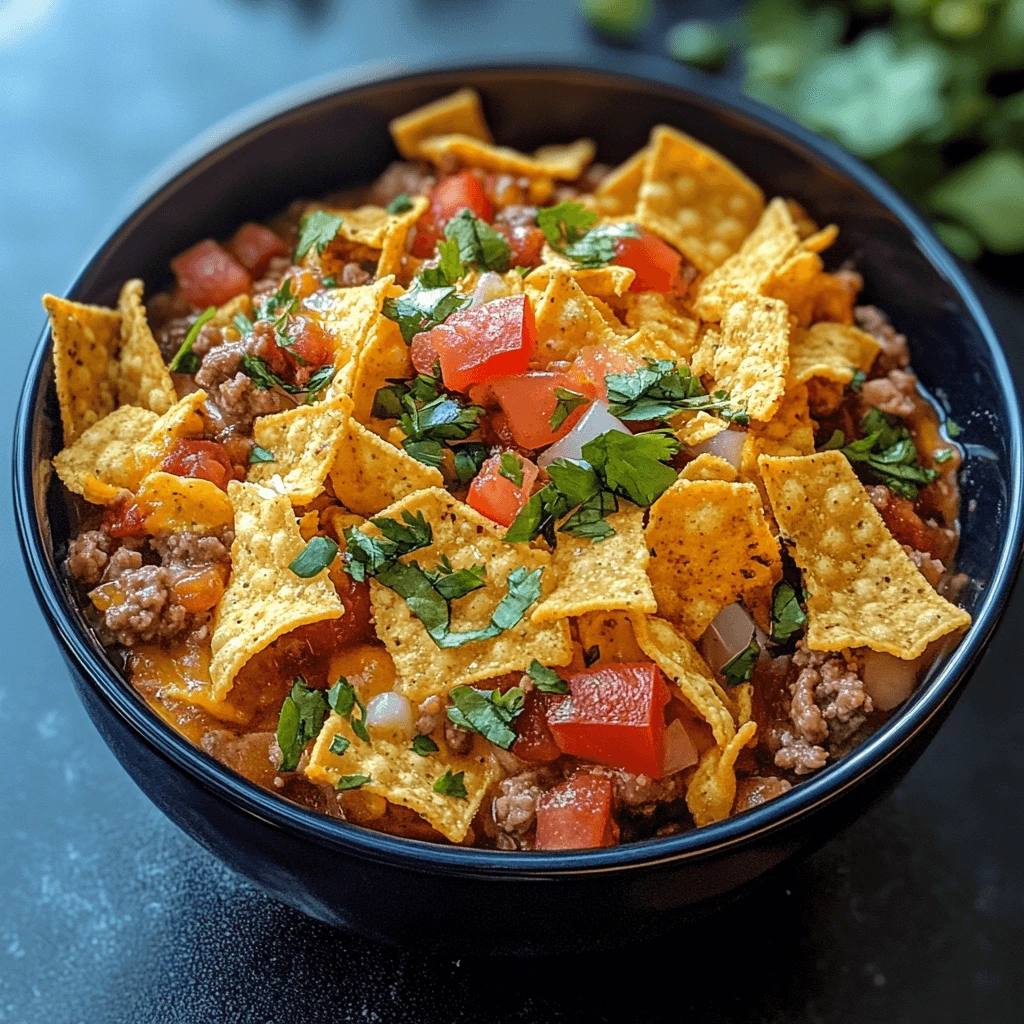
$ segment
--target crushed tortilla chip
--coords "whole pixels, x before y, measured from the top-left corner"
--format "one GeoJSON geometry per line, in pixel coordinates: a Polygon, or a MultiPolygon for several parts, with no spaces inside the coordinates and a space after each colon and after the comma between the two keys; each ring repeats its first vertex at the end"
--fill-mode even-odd
{"type": "Polygon", "coordinates": [[[543,263],[529,273],[530,284],[541,291],[545,288],[555,267],[569,272],[583,291],[592,296],[620,296],[627,292],[635,277],[635,272],[632,268],[610,264],[603,267],[591,268],[579,267],[570,260],[545,245],[542,255],[543,263]]]}
{"type": "Polygon", "coordinates": [[[567,270],[555,269],[551,274],[542,296],[534,303],[536,320],[537,344],[534,360],[542,367],[555,360],[572,360],[580,348],[587,345],[616,345],[619,333],[611,326],[594,299],[586,294],[567,270]]]}
{"type": "Polygon", "coordinates": [[[479,94],[472,88],[463,88],[450,95],[425,105],[392,120],[389,124],[390,133],[400,154],[407,160],[415,160],[424,157],[420,144],[423,140],[439,135],[458,134],[490,142],[492,137],[484,117],[479,94]]]}
{"type": "Polygon", "coordinates": [[[338,499],[351,511],[364,516],[371,516],[408,495],[429,488],[444,487],[443,477],[438,469],[420,463],[394,444],[380,437],[349,416],[342,427],[335,460],[330,472],[333,490],[338,499]]]}
{"type": "Polygon", "coordinates": [[[381,436],[385,436],[395,420],[375,418],[371,413],[377,391],[387,385],[388,380],[411,378],[416,374],[411,361],[409,346],[404,343],[398,324],[380,315],[370,330],[354,359],[352,382],[353,415],[355,419],[381,436]]]}
{"type": "Polygon", "coordinates": [[[638,293],[629,292],[614,302],[615,309],[627,326],[650,340],[656,340],[673,352],[675,360],[688,361],[697,347],[698,323],[682,313],[668,296],[661,292],[647,291],[638,293]]]}
{"type": "Polygon", "coordinates": [[[762,625],[767,623],[773,586],[783,577],[779,548],[768,527],[757,490],[752,484],[717,480],[678,480],[652,505],[645,538],[652,554],[648,569],[661,616],[679,624],[690,640],[698,639],[721,610],[741,599],[762,625]]]}
{"type": "Polygon", "coordinates": [[[792,335],[790,347],[790,373],[793,380],[799,383],[807,382],[812,378],[820,378],[844,385],[849,383],[857,370],[868,372],[880,348],[878,341],[869,334],[851,325],[823,321],[813,325],[808,329],[799,329],[792,335]]]}
{"type": "Polygon", "coordinates": [[[281,412],[258,417],[255,422],[253,434],[255,443],[273,454],[273,462],[252,464],[249,468],[247,479],[250,483],[260,484],[288,497],[294,505],[307,504],[323,491],[326,477],[336,460],[345,435],[345,429],[353,401],[345,395],[310,405],[298,406],[281,412]]]}
{"type": "Polygon", "coordinates": [[[800,457],[761,457],[758,464],[779,526],[803,575],[808,614],[807,643],[811,650],[835,651],[865,646],[909,661],[918,657],[932,641],[971,624],[971,615],[942,598],[924,578],[885,525],[845,456],[836,450],[800,457]]]}
{"type": "Polygon", "coordinates": [[[798,249],[763,285],[761,291],[765,296],[785,301],[800,326],[807,327],[814,316],[824,265],[819,255],[813,251],[798,249]]]}
{"type": "Polygon", "coordinates": [[[704,411],[699,411],[678,423],[676,431],[676,436],[683,444],[691,447],[704,443],[728,428],[728,423],[719,417],[714,416],[704,411]]]}
{"type": "Polygon", "coordinates": [[[714,679],[710,669],[691,642],[663,619],[651,616],[631,616],[637,642],[643,651],[678,688],[683,696],[711,728],[717,742],[724,747],[735,735],[735,724],[721,688],[714,679]]]}
{"type": "Polygon", "coordinates": [[[739,249],[705,277],[699,285],[694,309],[704,321],[719,322],[732,304],[742,299],[761,294],[765,286],[798,250],[800,239],[785,200],[777,198],[769,202],[756,226],[743,242],[739,249]]]}
{"type": "Polygon", "coordinates": [[[56,387],[61,415],[65,445],[71,445],[90,427],[113,411],[116,405],[117,371],[115,356],[119,342],[120,315],[116,311],[101,307],[77,303],[48,294],[43,297],[43,305],[49,317],[53,341],[53,356],[56,387]]]}
{"type": "Polygon", "coordinates": [[[355,369],[355,358],[381,314],[384,302],[387,298],[402,295],[402,289],[396,285],[392,276],[386,276],[369,285],[332,289],[320,307],[323,326],[333,339],[336,347],[335,364],[339,369],[326,392],[327,398],[350,393],[355,369]]]}
{"type": "Polygon", "coordinates": [[[717,480],[731,483],[737,481],[739,474],[733,465],[725,459],[705,452],[690,462],[680,471],[679,478],[685,480],[697,481],[704,480],[717,480]]]}
{"type": "Polygon", "coordinates": [[[121,290],[118,304],[121,321],[120,333],[121,343],[118,359],[118,403],[150,409],[159,415],[165,413],[178,400],[171,377],[148,323],[146,309],[142,303],[143,282],[137,278],[126,282],[121,290]]]}
{"type": "Polygon", "coordinates": [[[820,254],[832,245],[839,236],[839,227],[834,224],[830,224],[801,239],[801,249],[820,254]]]}
{"type": "Polygon", "coordinates": [[[362,775],[370,778],[359,791],[379,795],[392,803],[410,808],[429,822],[431,826],[455,844],[464,839],[488,789],[502,773],[492,755],[487,752],[483,741],[477,741],[472,752],[465,756],[454,755],[443,746],[430,756],[421,756],[413,750],[410,743],[371,736],[372,743],[366,743],[355,735],[348,720],[332,712],[324,724],[314,745],[306,771],[307,777],[316,784],[335,786],[342,776],[362,775]],[[463,799],[438,793],[432,787],[448,771],[463,774],[463,783],[468,796],[463,799]],[[344,754],[332,753],[330,747],[336,737],[342,737],[349,742],[344,754]]]}
{"type": "MultiPolygon", "coordinates": [[[[495,677],[511,671],[525,670],[534,658],[549,666],[567,665],[573,656],[568,622],[533,624],[529,608],[517,625],[490,640],[469,643],[460,648],[439,649],[413,614],[404,598],[371,579],[371,596],[377,634],[393,658],[397,673],[395,689],[418,702],[433,694],[443,695],[456,686],[495,677]]],[[[507,577],[515,568],[543,569],[541,602],[552,592],[556,582],[550,569],[551,556],[542,551],[504,542],[496,525],[437,486],[412,494],[384,510],[380,515],[400,521],[405,510],[414,515],[421,512],[433,530],[433,544],[401,558],[432,570],[445,555],[456,570],[482,564],[486,569],[486,585],[452,603],[451,630],[462,631],[487,627],[494,610],[507,590],[507,577]]],[[[363,529],[368,536],[381,536],[378,528],[371,523],[363,529]]]]}
{"type": "Polygon", "coordinates": [[[649,159],[645,163],[636,211],[636,221],[674,246],[701,271],[708,274],[735,252],[757,223],[764,205],[762,191],[723,156],[682,132],[665,125],[652,130],[649,159]]]}
{"type": "Polygon", "coordinates": [[[596,153],[596,147],[592,139],[582,138],[570,143],[548,145],[538,148],[533,155],[534,161],[542,167],[545,174],[553,178],[564,180],[576,180],[593,160],[596,153]]]}
{"type": "Polygon", "coordinates": [[[620,499],[618,511],[607,515],[606,522],[615,532],[614,536],[598,542],[559,533],[552,564],[557,586],[537,607],[531,616],[534,623],[546,623],[587,613],[617,610],[650,614],[658,609],[646,570],[649,557],[643,531],[644,509],[620,499]]]}
{"type": "Polygon", "coordinates": [[[580,158],[593,151],[593,143],[583,138],[565,146],[545,147],[553,155],[545,160],[529,156],[509,147],[495,145],[458,133],[432,137],[421,142],[420,149],[424,157],[443,169],[455,165],[532,178],[545,178],[571,181],[577,178],[589,160],[580,165],[580,158]]]}
{"type": "Polygon", "coordinates": [[[645,168],[650,151],[648,146],[639,151],[605,177],[591,195],[582,197],[583,201],[603,217],[627,217],[632,215],[636,209],[645,168]]]}
{"type": "Polygon", "coordinates": [[[781,403],[789,370],[789,343],[790,327],[788,309],[782,301],[764,298],[745,298],[733,304],[722,319],[721,333],[709,328],[691,362],[692,372],[711,376],[717,387],[728,391],[732,405],[745,407],[752,420],[768,421],[775,415],[781,403]]]}
{"type": "Polygon", "coordinates": [[[157,470],[145,478],[137,496],[138,504],[146,511],[145,522],[146,530],[151,534],[183,532],[205,535],[233,525],[233,510],[228,495],[209,480],[198,478],[186,478],[157,470]]]}
{"type": "Polygon", "coordinates": [[[736,796],[735,762],[741,750],[753,741],[757,730],[756,722],[747,721],[727,744],[709,749],[702,755],[698,767],[689,781],[686,796],[687,805],[698,827],[722,820],[730,815],[736,796]]]}
{"type": "Polygon", "coordinates": [[[388,275],[397,275],[401,272],[407,253],[407,241],[410,232],[430,204],[426,197],[418,196],[413,198],[411,207],[405,212],[391,216],[383,242],[376,272],[376,278],[382,278],[388,275]]]}
{"type": "Polygon", "coordinates": [[[304,547],[290,500],[285,496],[263,497],[259,485],[230,481],[227,493],[232,504],[235,537],[231,550],[232,575],[228,586],[216,610],[211,641],[210,675],[214,700],[222,700],[233,686],[235,677],[249,659],[281,636],[303,625],[341,617],[344,610],[326,568],[310,579],[299,578],[288,566],[304,547]]]}
{"type": "Polygon", "coordinates": [[[583,651],[593,651],[596,647],[597,663],[606,662],[637,662],[646,660],[646,656],[637,643],[631,619],[627,613],[595,611],[583,614],[576,619],[576,626],[580,644],[583,651]]]}

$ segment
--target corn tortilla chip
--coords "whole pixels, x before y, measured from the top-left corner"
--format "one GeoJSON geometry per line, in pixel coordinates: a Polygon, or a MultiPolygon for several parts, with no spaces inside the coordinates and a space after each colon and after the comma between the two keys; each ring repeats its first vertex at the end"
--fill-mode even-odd
{"type": "Polygon", "coordinates": [[[531,616],[534,623],[546,623],[591,612],[622,611],[650,614],[656,612],[657,606],[646,569],[649,558],[643,531],[644,510],[621,499],[619,510],[606,516],[606,523],[616,531],[614,535],[598,543],[560,533],[552,564],[557,586],[537,607],[531,616]]]}
{"type": "Polygon", "coordinates": [[[345,395],[308,406],[300,406],[278,413],[258,417],[254,426],[254,439],[257,445],[272,453],[274,461],[250,466],[247,478],[249,482],[262,485],[288,497],[294,506],[307,504],[323,491],[326,477],[336,461],[339,449],[345,437],[345,429],[353,401],[345,395]]]}
{"type": "Polygon", "coordinates": [[[492,137],[485,120],[479,94],[471,88],[463,88],[452,94],[418,108],[391,121],[388,127],[399,153],[407,160],[415,160],[424,157],[420,145],[423,140],[439,135],[458,134],[490,142],[492,137]]]}
{"type": "Polygon", "coordinates": [[[408,252],[407,247],[410,232],[429,205],[427,198],[420,196],[412,199],[412,206],[406,212],[391,216],[383,242],[375,276],[379,279],[389,275],[397,275],[403,270],[403,263],[408,252]]]}
{"type": "Polygon", "coordinates": [[[652,506],[645,537],[652,554],[648,569],[660,615],[678,624],[692,641],[699,638],[722,609],[741,599],[762,624],[767,624],[772,588],[783,576],[779,547],[768,528],[758,492],[752,484],[714,480],[677,480],[652,506]]]}
{"type": "Polygon", "coordinates": [[[577,618],[576,625],[579,642],[583,651],[589,651],[597,655],[597,664],[604,662],[639,662],[647,659],[637,642],[632,622],[627,613],[614,611],[610,612],[595,611],[583,614],[577,618]]]}
{"type": "Polygon", "coordinates": [[[43,306],[49,316],[52,336],[55,380],[62,421],[65,445],[71,445],[90,427],[114,410],[116,404],[117,372],[115,356],[119,342],[120,316],[115,310],[77,303],[48,294],[43,297],[43,306]]]}
{"type": "Polygon", "coordinates": [[[694,373],[710,375],[717,387],[728,391],[733,406],[744,406],[753,420],[767,421],[773,417],[781,404],[789,368],[789,343],[790,327],[788,309],[782,301],[764,298],[747,298],[733,304],[723,317],[721,333],[709,328],[692,360],[691,367],[694,373]]]}
{"type": "Polygon", "coordinates": [[[705,277],[699,286],[694,309],[703,320],[718,322],[732,305],[739,300],[761,294],[764,287],[787,262],[798,249],[800,239],[785,201],[776,197],[769,203],[756,226],[743,242],[739,249],[705,277]]]}
{"type": "Polygon", "coordinates": [[[395,421],[373,418],[372,411],[376,392],[387,385],[388,380],[411,378],[416,374],[411,361],[409,346],[405,344],[398,325],[381,315],[374,324],[355,357],[352,383],[353,415],[356,420],[383,437],[395,421]]]}
{"type": "Polygon", "coordinates": [[[645,164],[636,211],[636,221],[675,247],[701,271],[708,274],[735,252],[757,223],[765,203],[761,190],[720,154],[674,128],[659,126],[652,131],[649,158],[645,164]]]}
{"type": "Polygon", "coordinates": [[[603,217],[627,217],[632,215],[636,209],[645,168],[650,151],[648,146],[637,152],[603,179],[591,196],[583,196],[583,201],[603,217]]]}
{"type": "Polygon", "coordinates": [[[728,428],[728,422],[704,411],[699,411],[677,424],[676,436],[683,444],[691,447],[704,443],[728,428]]]}
{"type": "Polygon", "coordinates": [[[626,325],[649,339],[659,341],[675,353],[674,359],[688,362],[698,345],[698,322],[684,315],[672,299],[660,292],[648,291],[637,293],[628,293],[615,301],[615,310],[622,318],[626,325]]]}
{"type": "Polygon", "coordinates": [[[453,754],[444,747],[427,757],[416,754],[407,740],[399,742],[372,736],[372,743],[366,743],[355,735],[349,722],[333,712],[324,724],[315,743],[306,772],[307,777],[316,784],[335,786],[342,776],[361,775],[370,777],[360,791],[379,795],[392,803],[410,808],[428,821],[430,825],[452,842],[457,843],[464,839],[487,791],[500,774],[497,764],[481,742],[477,742],[473,751],[464,757],[453,754]],[[467,797],[462,799],[436,792],[432,786],[449,771],[462,774],[467,797]],[[332,753],[330,747],[336,737],[342,737],[349,742],[343,755],[332,753]]]}
{"type": "MultiPolygon", "coordinates": [[[[371,594],[377,634],[393,658],[397,673],[395,688],[417,702],[433,694],[446,694],[451,688],[527,668],[534,658],[549,666],[567,665],[573,656],[568,623],[532,624],[530,607],[516,625],[490,640],[469,643],[460,648],[441,649],[431,640],[420,620],[414,617],[404,599],[372,579],[371,594]]],[[[482,564],[486,569],[485,586],[452,603],[451,630],[460,631],[484,628],[507,589],[507,577],[516,568],[543,569],[541,602],[556,586],[550,568],[551,556],[539,550],[505,543],[493,523],[437,486],[411,495],[384,510],[380,515],[400,521],[405,510],[414,515],[421,512],[434,531],[432,545],[403,557],[402,561],[414,561],[426,569],[433,569],[445,555],[456,570],[482,564]]],[[[372,522],[363,529],[370,536],[381,535],[372,522]]]]}
{"type": "Polygon", "coordinates": [[[603,344],[614,346],[620,335],[608,322],[594,299],[585,294],[569,272],[557,268],[552,272],[542,296],[535,305],[537,336],[537,346],[534,359],[541,367],[554,360],[571,360],[582,346],[603,344]]]}
{"type": "Polygon", "coordinates": [[[534,161],[543,168],[543,173],[553,178],[564,180],[576,180],[593,160],[596,153],[596,147],[592,139],[582,138],[570,143],[548,145],[538,148],[533,155],[534,161]]]}
{"type": "Polygon", "coordinates": [[[556,147],[558,151],[554,158],[544,160],[529,156],[509,147],[495,145],[461,134],[448,134],[424,139],[419,146],[424,157],[445,170],[454,165],[538,179],[547,178],[572,181],[577,178],[586,164],[579,166],[579,158],[585,154],[589,140],[582,139],[563,147],[556,147]]]}
{"type": "Polygon", "coordinates": [[[531,286],[540,290],[545,289],[552,273],[556,268],[568,272],[584,292],[592,296],[620,296],[627,292],[635,277],[635,272],[632,268],[610,264],[603,267],[593,268],[578,267],[570,260],[562,256],[545,245],[542,256],[543,262],[529,274],[531,286]]]}
{"type": "Polygon", "coordinates": [[[869,371],[880,348],[879,343],[870,335],[855,326],[825,321],[814,324],[808,329],[798,329],[791,338],[790,353],[790,375],[795,382],[804,383],[816,377],[843,385],[848,384],[857,370],[865,372],[869,371]]]}
{"type": "Polygon", "coordinates": [[[807,327],[813,318],[824,266],[820,257],[813,251],[798,249],[762,287],[761,291],[765,296],[779,299],[785,302],[800,326],[807,327]]]}
{"type": "Polygon", "coordinates": [[[253,310],[252,298],[248,295],[243,293],[233,298],[218,308],[216,312],[209,322],[210,326],[223,328],[232,326],[235,318],[239,313],[244,314],[247,318],[251,318],[253,310]]]}
{"type": "Polygon", "coordinates": [[[262,497],[258,485],[231,481],[227,491],[232,504],[235,537],[231,550],[232,572],[230,582],[217,608],[212,632],[210,675],[214,700],[221,701],[231,689],[236,675],[251,657],[297,627],[342,616],[344,610],[326,569],[309,579],[300,578],[288,567],[304,547],[290,500],[285,496],[262,497]]]}
{"type": "Polygon", "coordinates": [[[738,472],[733,465],[724,459],[709,453],[705,452],[687,464],[680,472],[679,479],[692,481],[711,480],[734,482],[738,479],[738,472]]]}
{"type": "Polygon", "coordinates": [[[971,624],[971,615],[942,598],[919,572],[896,539],[892,536],[845,456],[836,450],[800,457],[760,457],[759,466],[781,533],[790,545],[794,560],[801,569],[807,597],[807,645],[812,650],[834,651],[865,646],[909,661],[919,656],[932,641],[971,624]]]}
{"type": "Polygon", "coordinates": [[[801,249],[817,253],[823,252],[835,242],[839,235],[839,227],[834,224],[830,224],[801,239],[801,249]]]}
{"type": "Polygon", "coordinates": [[[751,743],[757,732],[756,722],[748,721],[738,731],[728,744],[710,749],[703,754],[697,769],[691,778],[687,788],[686,801],[695,823],[699,827],[723,820],[730,815],[736,794],[735,761],[743,747],[751,743]]]}
{"type": "Polygon", "coordinates": [[[338,371],[327,390],[326,398],[350,394],[355,370],[355,358],[381,314],[384,302],[387,298],[400,296],[403,290],[395,284],[392,276],[386,276],[370,285],[333,289],[321,309],[323,326],[334,340],[336,348],[335,363],[338,371]]]}
{"type": "Polygon", "coordinates": [[[121,346],[118,356],[118,403],[150,409],[159,415],[165,413],[178,400],[171,377],[148,323],[146,309],[142,303],[143,281],[136,279],[125,283],[121,290],[119,300],[121,346]]]}
{"type": "Polygon", "coordinates": [[[151,473],[145,478],[137,496],[138,503],[146,510],[146,529],[150,533],[188,532],[203,535],[231,526],[233,521],[233,509],[228,495],[209,480],[198,478],[185,478],[159,471],[151,473]]]}
{"type": "Polygon", "coordinates": [[[331,482],[335,495],[351,511],[364,516],[371,516],[408,495],[428,488],[443,487],[443,477],[438,469],[420,463],[400,448],[379,436],[349,417],[343,427],[335,461],[331,470],[331,482]]]}

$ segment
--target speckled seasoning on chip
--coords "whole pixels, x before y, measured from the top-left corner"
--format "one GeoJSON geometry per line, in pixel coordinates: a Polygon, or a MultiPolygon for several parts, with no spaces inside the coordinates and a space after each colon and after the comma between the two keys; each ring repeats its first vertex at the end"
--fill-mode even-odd
{"type": "Polygon", "coordinates": [[[256,784],[324,814],[402,837],[506,850],[575,849],[629,842],[704,826],[772,799],[851,749],[898,709],[932,661],[957,641],[971,618],[956,602],[967,578],[957,574],[959,449],[943,433],[910,368],[907,341],[876,307],[857,304],[863,282],[853,268],[825,269],[837,226],[817,226],[795,197],[765,197],[748,173],[675,126],[655,126],[646,146],[616,169],[600,163],[589,138],[558,140],[525,154],[494,141],[478,94],[463,88],[393,122],[398,159],[369,187],[294,203],[267,224],[245,223],[228,239],[201,239],[171,261],[175,287],[149,296],[138,278],[124,283],[116,310],[46,296],[65,446],[53,462],[81,528],[64,553],[64,567],[99,638],[124,652],[130,682],[162,718],[205,751],[256,784]]]}

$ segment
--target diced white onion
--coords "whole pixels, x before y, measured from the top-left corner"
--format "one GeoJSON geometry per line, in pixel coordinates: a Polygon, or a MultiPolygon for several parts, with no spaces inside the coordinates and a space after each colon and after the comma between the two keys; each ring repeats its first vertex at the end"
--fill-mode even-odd
{"type": "Polygon", "coordinates": [[[921,658],[910,661],[902,660],[888,653],[863,650],[863,680],[865,689],[877,708],[883,710],[891,710],[906,700],[913,691],[921,664],[921,658]]]}
{"type": "Polygon", "coordinates": [[[717,672],[734,657],[740,653],[749,645],[755,629],[755,625],[750,615],[740,603],[734,603],[721,610],[706,630],[700,642],[701,649],[705,659],[713,671],[717,672]]]}
{"type": "Polygon", "coordinates": [[[506,296],[510,294],[509,289],[501,276],[496,273],[488,271],[480,277],[473,293],[471,305],[475,307],[506,296]]]}
{"type": "Polygon", "coordinates": [[[707,453],[721,458],[732,464],[738,470],[741,464],[741,453],[746,437],[745,431],[727,429],[721,431],[709,439],[691,447],[690,451],[696,455],[707,453]]]}
{"type": "Polygon", "coordinates": [[[379,733],[412,738],[415,733],[415,720],[413,707],[410,701],[403,695],[393,691],[386,691],[372,698],[367,704],[366,719],[367,727],[379,733]]]}
{"type": "Polygon", "coordinates": [[[665,776],[673,774],[697,763],[699,759],[696,748],[681,721],[675,719],[668,725],[665,735],[665,749],[663,763],[663,772],[665,776]]]}
{"type": "Polygon", "coordinates": [[[557,459],[563,458],[577,460],[582,459],[582,447],[595,438],[611,430],[630,433],[626,425],[609,413],[607,403],[594,401],[573,428],[562,438],[541,454],[536,461],[541,468],[545,468],[557,459]]]}

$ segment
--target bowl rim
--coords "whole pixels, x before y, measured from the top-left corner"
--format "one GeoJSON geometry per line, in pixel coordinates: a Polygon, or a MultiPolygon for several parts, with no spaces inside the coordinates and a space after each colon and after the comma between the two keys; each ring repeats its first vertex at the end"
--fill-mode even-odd
{"type": "Polygon", "coordinates": [[[344,94],[405,81],[456,74],[563,75],[622,82],[666,95],[682,95],[758,123],[866,191],[901,222],[932,267],[956,292],[987,346],[1000,392],[1009,412],[1008,529],[993,573],[967,635],[930,682],[912,697],[912,703],[849,754],[779,797],[744,814],[674,836],[585,851],[500,851],[437,844],[393,836],[344,822],[296,805],[249,782],[212,758],[163,721],[97,652],[77,622],[49,563],[36,517],[31,442],[41,374],[49,352],[49,328],[44,326],[33,352],[17,411],[12,468],[15,516],[23,554],[36,597],[67,658],[116,716],[160,756],[239,812],[337,851],[412,869],[505,879],[614,872],[702,859],[749,844],[781,831],[877,772],[914,739],[957,693],[981,657],[1007,603],[1021,559],[1024,446],[1017,395],[1004,354],[978,298],[954,260],[921,217],[890,185],[853,155],[730,86],[655,57],[592,52],[578,58],[543,53],[416,61],[375,61],[288,87],[222,120],[177,151],[142,184],[64,293],[73,295],[107,251],[189,174],[230,154],[232,143],[304,108],[344,94]]]}

